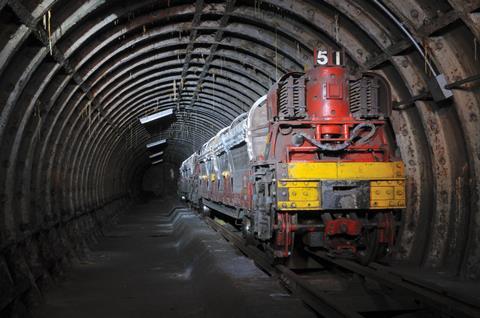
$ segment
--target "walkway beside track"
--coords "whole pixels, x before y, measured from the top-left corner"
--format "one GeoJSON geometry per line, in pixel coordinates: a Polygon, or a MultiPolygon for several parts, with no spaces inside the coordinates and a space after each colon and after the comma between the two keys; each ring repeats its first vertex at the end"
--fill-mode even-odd
{"type": "Polygon", "coordinates": [[[256,267],[251,260],[244,256],[188,209],[178,209],[169,215],[170,210],[180,204],[172,200],[155,200],[146,204],[133,207],[130,212],[120,217],[119,223],[105,232],[105,236],[94,248],[88,261],[75,265],[68,273],[64,281],[47,293],[45,304],[38,308],[34,316],[39,318],[114,317],[266,317],[316,317],[299,299],[288,294],[279,284],[256,267]]]}

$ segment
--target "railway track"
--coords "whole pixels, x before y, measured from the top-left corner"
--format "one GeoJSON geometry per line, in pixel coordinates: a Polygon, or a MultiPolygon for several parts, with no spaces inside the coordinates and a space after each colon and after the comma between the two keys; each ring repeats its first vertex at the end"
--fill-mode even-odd
{"type": "Polygon", "coordinates": [[[467,299],[451,293],[436,286],[406,276],[386,266],[375,263],[367,267],[354,262],[343,259],[335,259],[324,253],[306,249],[305,251],[318,265],[314,268],[302,268],[290,269],[283,265],[275,265],[265,252],[254,246],[246,244],[239,231],[221,224],[209,218],[204,218],[205,222],[255,262],[260,268],[273,277],[279,279],[286,288],[300,298],[319,315],[325,317],[404,317],[480,317],[480,304],[475,304],[475,299],[467,299]]]}

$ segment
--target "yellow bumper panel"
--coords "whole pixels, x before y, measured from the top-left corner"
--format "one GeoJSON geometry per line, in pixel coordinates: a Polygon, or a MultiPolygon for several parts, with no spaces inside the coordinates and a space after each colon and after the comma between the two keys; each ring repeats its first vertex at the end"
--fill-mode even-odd
{"type": "Polygon", "coordinates": [[[399,208],[405,208],[405,185],[403,180],[395,180],[393,181],[372,181],[370,184],[370,201],[372,209],[399,208]]]}
{"type": "Polygon", "coordinates": [[[299,182],[291,181],[280,181],[277,190],[278,201],[277,206],[282,210],[319,210],[321,207],[321,201],[320,182],[308,182],[303,181],[299,182]]]}
{"type": "Polygon", "coordinates": [[[322,181],[369,181],[370,192],[370,198],[364,198],[370,201],[370,209],[394,209],[404,208],[406,203],[405,192],[405,185],[404,166],[402,162],[373,162],[331,163],[307,163],[301,163],[281,164],[277,172],[278,181],[277,186],[277,208],[280,210],[292,211],[299,210],[322,210],[322,181]]]}

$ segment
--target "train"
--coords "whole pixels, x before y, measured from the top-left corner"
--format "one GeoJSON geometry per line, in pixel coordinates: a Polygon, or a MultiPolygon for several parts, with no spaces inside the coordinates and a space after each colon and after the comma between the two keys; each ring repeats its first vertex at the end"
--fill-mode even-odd
{"type": "Polygon", "coordinates": [[[315,50],[315,66],[308,71],[286,73],[269,89],[268,93],[257,100],[249,111],[238,116],[231,124],[220,131],[180,165],[179,194],[190,204],[204,212],[213,211],[225,216],[240,229],[246,241],[261,247],[276,259],[288,259],[306,249],[321,250],[333,256],[351,258],[365,265],[391,253],[398,235],[403,210],[406,205],[405,170],[396,145],[394,132],[389,121],[392,112],[390,86],[382,76],[372,72],[348,72],[343,52],[315,50]]]}

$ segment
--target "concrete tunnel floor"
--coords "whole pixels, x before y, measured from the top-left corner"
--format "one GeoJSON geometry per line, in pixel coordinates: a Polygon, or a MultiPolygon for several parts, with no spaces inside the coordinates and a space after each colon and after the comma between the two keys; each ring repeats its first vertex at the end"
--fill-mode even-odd
{"type": "Polygon", "coordinates": [[[72,318],[81,317],[226,317],[316,317],[298,298],[287,293],[278,282],[257,268],[252,261],[238,251],[202,221],[199,216],[187,208],[177,209],[175,213],[169,214],[172,208],[183,205],[174,199],[162,200],[157,199],[145,204],[134,206],[126,213],[120,216],[118,223],[106,229],[98,244],[94,246],[87,260],[75,264],[62,281],[46,293],[45,303],[35,310],[33,317],[44,318],[67,317],[72,318]]]}

